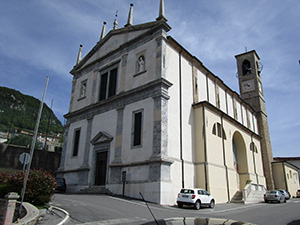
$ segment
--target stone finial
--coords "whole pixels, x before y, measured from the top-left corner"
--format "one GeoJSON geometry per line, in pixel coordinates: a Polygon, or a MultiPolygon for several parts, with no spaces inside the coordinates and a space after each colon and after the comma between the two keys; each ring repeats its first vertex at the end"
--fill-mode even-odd
{"type": "Polygon", "coordinates": [[[131,3],[130,6],[130,8],[128,16],[127,25],[126,23],[125,27],[130,26],[134,25],[133,24],[133,3],[131,3]]]}
{"type": "Polygon", "coordinates": [[[102,40],[105,36],[106,26],[106,22],[103,22],[102,32],[101,33],[100,40],[102,40]]]}
{"type": "Polygon", "coordinates": [[[116,17],[113,24],[113,27],[114,31],[116,29],[118,29],[118,23],[116,17]]]}
{"type": "Polygon", "coordinates": [[[79,64],[82,59],[82,47],[83,47],[81,44],[80,46],[77,59],[77,63],[75,64],[79,64]]]}
{"type": "Polygon", "coordinates": [[[164,0],[160,0],[160,2],[159,15],[156,19],[157,21],[162,20],[167,21],[167,19],[165,17],[164,2],[164,0]]]}

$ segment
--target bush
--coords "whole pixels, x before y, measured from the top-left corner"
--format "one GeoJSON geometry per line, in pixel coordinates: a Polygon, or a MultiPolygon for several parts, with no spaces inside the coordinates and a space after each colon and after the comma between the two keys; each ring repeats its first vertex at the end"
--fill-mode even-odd
{"type": "MultiPolygon", "coordinates": [[[[55,191],[56,183],[54,176],[48,172],[44,170],[30,170],[27,182],[25,195],[24,196],[24,201],[29,202],[37,206],[43,205],[51,200],[51,198],[55,191]]],[[[17,192],[20,196],[22,190],[26,173],[25,171],[19,171],[14,173],[8,177],[2,179],[4,182],[1,184],[6,184],[9,188],[9,192],[17,192]]],[[[0,175],[0,185],[1,183],[1,177],[5,177],[5,175],[0,175]]]]}

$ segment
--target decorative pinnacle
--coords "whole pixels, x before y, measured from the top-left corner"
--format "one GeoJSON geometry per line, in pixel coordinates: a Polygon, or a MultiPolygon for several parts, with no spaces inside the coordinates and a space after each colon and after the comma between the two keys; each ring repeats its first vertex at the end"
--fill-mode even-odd
{"type": "Polygon", "coordinates": [[[164,2],[164,0],[160,0],[160,2],[159,15],[156,19],[157,21],[162,20],[167,21],[167,19],[165,17],[164,2]]]}
{"type": "Polygon", "coordinates": [[[115,19],[113,25],[113,30],[117,29],[118,28],[118,24],[117,17],[118,9],[115,14],[115,19]]]}
{"type": "Polygon", "coordinates": [[[134,25],[133,24],[133,3],[131,3],[130,6],[130,10],[129,11],[127,25],[126,23],[125,27],[130,26],[134,25]]]}
{"type": "Polygon", "coordinates": [[[103,22],[102,32],[101,33],[100,40],[102,40],[105,36],[106,26],[106,22],[103,22]]]}
{"type": "Polygon", "coordinates": [[[77,59],[77,63],[75,64],[79,64],[82,59],[82,47],[83,47],[80,43],[80,46],[77,59]]]}

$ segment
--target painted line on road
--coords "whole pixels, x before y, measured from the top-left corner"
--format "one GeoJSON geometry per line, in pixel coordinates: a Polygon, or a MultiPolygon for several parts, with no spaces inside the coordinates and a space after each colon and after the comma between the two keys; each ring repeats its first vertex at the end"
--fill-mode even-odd
{"type": "Polygon", "coordinates": [[[137,217],[133,218],[126,218],[114,219],[98,221],[89,222],[78,224],[79,225],[112,225],[123,224],[135,222],[142,221],[146,221],[148,220],[143,218],[137,217]]]}
{"type": "Polygon", "coordinates": [[[265,204],[250,204],[252,205],[242,206],[241,206],[233,208],[221,210],[219,210],[207,212],[207,214],[214,214],[228,212],[232,211],[236,211],[246,209],[255,207],[259,206],[263,206],[265,204]]]}

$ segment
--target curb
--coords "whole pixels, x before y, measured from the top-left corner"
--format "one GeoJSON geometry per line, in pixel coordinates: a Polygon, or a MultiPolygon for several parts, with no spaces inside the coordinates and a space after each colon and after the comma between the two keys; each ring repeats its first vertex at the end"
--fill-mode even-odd
{"type": "Polygon", "coordinates": [[[65,214],[65,218],[59,223],[56,225],[63,225],[66,221],[67,223],[67,221],[69,218],[70,217],[68,212],[65,210],[61,208],[55,206],[51,206],[49,207],[53,209],[50,210],[54,209],[61,212],[65,214]]]}

